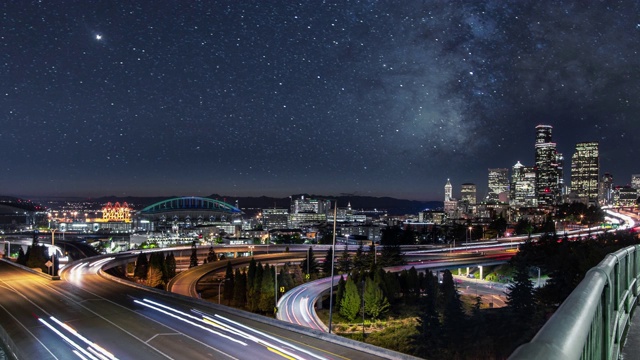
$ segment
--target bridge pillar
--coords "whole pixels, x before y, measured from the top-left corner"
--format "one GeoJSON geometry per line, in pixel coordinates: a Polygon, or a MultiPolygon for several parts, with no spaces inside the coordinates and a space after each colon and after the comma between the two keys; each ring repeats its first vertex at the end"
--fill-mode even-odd
{"type": "Polygon", "coordinates": [[[468,277],[470,273],[470,271],[469,267],[466,267],[466,276],[468,277]]]}
{"type": "Polygon", "coordinates": [[[480,278],[478,279],[482,280],[483,278],[483,266],[482,265],[478,266],[479,268],[480,274],[480,278]]]}

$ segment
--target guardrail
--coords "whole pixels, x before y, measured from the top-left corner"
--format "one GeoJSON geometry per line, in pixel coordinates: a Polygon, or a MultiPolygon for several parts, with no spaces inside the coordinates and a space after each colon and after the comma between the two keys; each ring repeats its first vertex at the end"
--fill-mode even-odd
{"type": "Polygon", "coordinates": [[[639,291],[640,267],[640,245],[634,245],[609,254],[595,267],[589,270],[585,277],[531,341],[519,347],[508,359],[513,360],[548,359],[604,359],[609,360],[618,359],[630,324],[631,315],[636,305],[639,291]]]}

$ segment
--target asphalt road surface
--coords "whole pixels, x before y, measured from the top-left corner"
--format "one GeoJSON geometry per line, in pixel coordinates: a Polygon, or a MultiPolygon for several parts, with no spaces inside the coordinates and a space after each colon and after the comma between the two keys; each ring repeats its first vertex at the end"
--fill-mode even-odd
{"type": "Polygon", "coordinates": [[[73,266],[62,274],[62,281],[52,281],[0,261],[0,283],[2,294],[0,298],[0,323],[17,346],[19,355],[26,359],[268,359],[379,359],[379,357],[303,334],[238,316],[233,309],[205,304],[198,301],[148,292],[111,281],[97,275],[98,267],[87,262],[73,266]]]}

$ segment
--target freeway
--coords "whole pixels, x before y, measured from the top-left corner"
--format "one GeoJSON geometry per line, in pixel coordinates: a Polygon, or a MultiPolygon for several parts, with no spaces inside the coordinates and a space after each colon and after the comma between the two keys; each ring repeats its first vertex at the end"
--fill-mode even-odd
{"type": "Polygon", "coordinates": [[[19,358],[32,359],[157,359],[161,358],[174,359],[283,359],[374,359],[385,358],[331,342],[332,338],[309,330],[297,331],[294,326],[281,327],[269,322],[246,317],[240,311],[176,295],[129,286],[109,280],[99,274],[100,268],[107,260],[102,260],[97,264],[88,260],[72,264],[61,275],[63,281],[52,281],[26,271],[4,261],[0,262],[0,284],[4,290],[0,301],[0,324],[15,344],[19,358]]]}

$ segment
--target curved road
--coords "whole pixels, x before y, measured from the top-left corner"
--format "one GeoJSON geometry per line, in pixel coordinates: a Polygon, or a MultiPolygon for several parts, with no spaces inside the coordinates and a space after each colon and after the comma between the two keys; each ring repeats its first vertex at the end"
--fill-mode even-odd
{"type": "MultiPolygon", "coordinates": [[[[315,305],[321,294],[328,291],[331,286],[331,278],[327,277],[298,286],[284,294],[278,302],[278,306],[277,319],[313,329],[328,332],[328,327],[319,319],[315,310],[315,305]]],[[[340,279],[340,274],[334,277],[334,285],[335,287],[340,279]]]]}
{"type": "Polygon", "coordinates": [[[62,274],[62,281],[51,281],[2,261],[0,265],[0,285],[4,289],[0,300],[0,325],[4,328],[16,345],[21,358],[30,359],[207,359],[375,359],[384,358],[320,339],[327,339],[326,335],[293,331],[269,323],[247,318],[235,310],[184,297],[139,289],[108,280],[98,274],[99,269],[107,260],[96,262],[86,261],[70,265],[62,274]]]}

